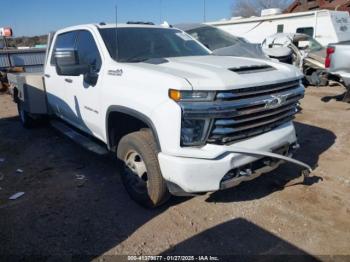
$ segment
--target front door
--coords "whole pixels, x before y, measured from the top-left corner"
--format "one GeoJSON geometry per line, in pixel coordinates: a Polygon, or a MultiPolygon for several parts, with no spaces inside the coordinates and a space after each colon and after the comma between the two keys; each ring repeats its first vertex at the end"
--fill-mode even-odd
{"type": "Polygon", "coordinates": [[[58,49],[63,48],[61,49],[68,48],[73,49],[75,45],[77,35],[77,31],[71,31],[69,32],[63,33],[56,36],[54,40],[53,47],[50,56],[50,60],[46,62],[45,71],[45,80],[48,102],[53,113],[59,117],[65,120],[69,119],[72,113],[69,106],[66,101],[66,96],[70,93],[72,89],[67,76],[63,76],[58,74],[56,70],[55,62],[55,51],[58,49]]]}
{"type": "Polygon", "coordinates": [[[102,119],[100,115],[100,103],[99,99],[101,90],[102,78],[100,73],[102,66],[102,59],[98,47],[91,31],[87,30],[77,30],[59,34],[56,38],[51,57],[51,62],[45,67],[45,78],[48,96],[48,101],[55,114],[72,125],[88,133],[100,138],[103,137],[101,125],[99,121],[102,119]],[[98,76],[96,84],[92,84],[84,80],[84,73],[78,76],[68,75],[60,75],[56,70],[54,54],[55,50],[60,48],[63,49],[72,49],[76,50],[78,63],[82,65],[89,65],[90,71],[98,76]]]}
{"type": "Polygon", "coordinates": [[[100,113],[100,103],[99,99],[101,90],[102,81],[100,72],[102,67],[102,59],[97,45],[92,32],[85,30],[79,30],[77,34],[77,38],[75,46],[77,52],[79,64],[83,65],[87,65],[90,67],[90,71],[97,75],[97,80],[96,84],[88,83],[88,81],[84,81],[84,75],[74,76],[67,76],[66,80],[72,89],[66,93],[65,100],[69,106],[70,112],[74,113],[69,115],[69,121],[81,129],[98,137],[102,137],[101,127],[99,122],[101,118],[100,113]]]}

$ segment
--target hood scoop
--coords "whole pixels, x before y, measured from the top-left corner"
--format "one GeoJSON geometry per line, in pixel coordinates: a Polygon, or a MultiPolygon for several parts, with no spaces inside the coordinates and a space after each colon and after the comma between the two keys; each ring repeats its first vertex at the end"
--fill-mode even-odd
{"type": "Polygon", "coordinates": [[[269,65],[253,65],[251,66],[245,66],[234,68],[229,68],[229,70],[238,74],[249,74],[263,72],[276,70],[275,68],[269,65]]]}

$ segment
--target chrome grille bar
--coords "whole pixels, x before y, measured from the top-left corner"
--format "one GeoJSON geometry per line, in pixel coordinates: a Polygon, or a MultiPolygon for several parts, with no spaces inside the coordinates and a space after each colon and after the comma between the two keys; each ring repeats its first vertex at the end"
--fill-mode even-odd
{"type": "Polygon", "coordinates": [[[235,114],[228,117],[214,118],[212,128],[207,140],[209,143],[222,144],[226,144],[256,136],[267,132],[292,120],[297,112],[297,103],[304,95],[304,88],[298,80],[282,83],[255,87],[245,88],[235,90],[218,92],[215,103],[221,103],[221,105],[230,104],[235,104],[235,114]]]}
{"type": "Polygon", "coordinates": [[[299,81],[292,81],[282,84],[277,84],[261,86],[248,88],[238,89],[237,90],[220,92],[217,94],[216,98],[220,100],[225,100],[240,99],[249,96],[257,97],[255,96],[259,95],[280,92],[299,87],[299,81]]]}
{"type": "Polygon", "coordinates": [[[270,110],[267,112],[263,112],[259,114],[254,116],[246,117],[240,119],[234,118],[236,119],[224,119],[216,120],[215,123],[216,126],[228,126],[236,124],[239,124],[252,121],[255,120],[271,116],[290,111],[294,112],[295,110],[295,104],[291,104],[293,105],[289,105],[278,108],[278,110],[270,110]]]}
{"type": "Polygon", "coordinates": [[[272,130],[273,129],[286,123],[293,120],[293,116],[289,118],[283,119],[277,122],[264,126],[263,127],[249,130],[232,135],[227,135],[223,136],[219,135],[213,135],[209,137],[207,141],[210,143],[219,144],[226,144],[231,143],[256,136],[272,130]]]}
{"type": "Polygon", "coordinates": [[[293,110],[275,117],[273,117],[273,118],[261,121],[258,122],[258,121],[253,124],[249,124],[236,127],[229,127],[231,128],[225,127],[215,127],[215,128],[212,132],[212,134],[216,135],[219,134],[230,134],[235,132],[242,131],[246,130],[272,123],[291,116],[295,114],[295,111],[293,110]]]}

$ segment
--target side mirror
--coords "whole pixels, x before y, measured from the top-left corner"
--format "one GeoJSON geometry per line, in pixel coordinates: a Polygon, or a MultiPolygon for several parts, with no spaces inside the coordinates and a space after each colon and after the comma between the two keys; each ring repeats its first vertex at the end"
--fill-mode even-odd
{"type": "Polygon", "coordinates": [[[59,49],[56,49],[54,54],[56,65],[56,70],[58,75],[63,75],[78,76],[82,74],[89,73],[90,69],[88,65],[80,65],[79,62],[77,52],[75,49],[63,49],[57,48],[59,49]]]}
{"type": "Polygon", "coordinates": [[[92,86],[95,86],[97,82],[98,78],[98,74],[96,72],[90,71],[84,74],[84,82],[92,86]]]}

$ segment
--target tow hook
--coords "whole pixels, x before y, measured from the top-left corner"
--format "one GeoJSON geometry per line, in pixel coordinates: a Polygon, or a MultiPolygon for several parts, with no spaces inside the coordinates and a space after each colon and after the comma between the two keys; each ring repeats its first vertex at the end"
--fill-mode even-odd
{"type": "MultiPolygon", "coordinates": [[[[309,169],[304,169],[301,171],[301,175],[303,176],[303,182],[306,183],[308,178],[310,178],[311,173],[309,169]]],[[[315,170],[318,166],[318,164],[315,164],[315,167],[314,165],[313,170],[315,170]]]]}
{"type": "Polygon", "coordinates": [[[305,178],[303,179],[306,179],[311,176],[309,175],[311,174],[309,170],[308,169],[304,169],[301,171],[301,175],[305,178]]]}

